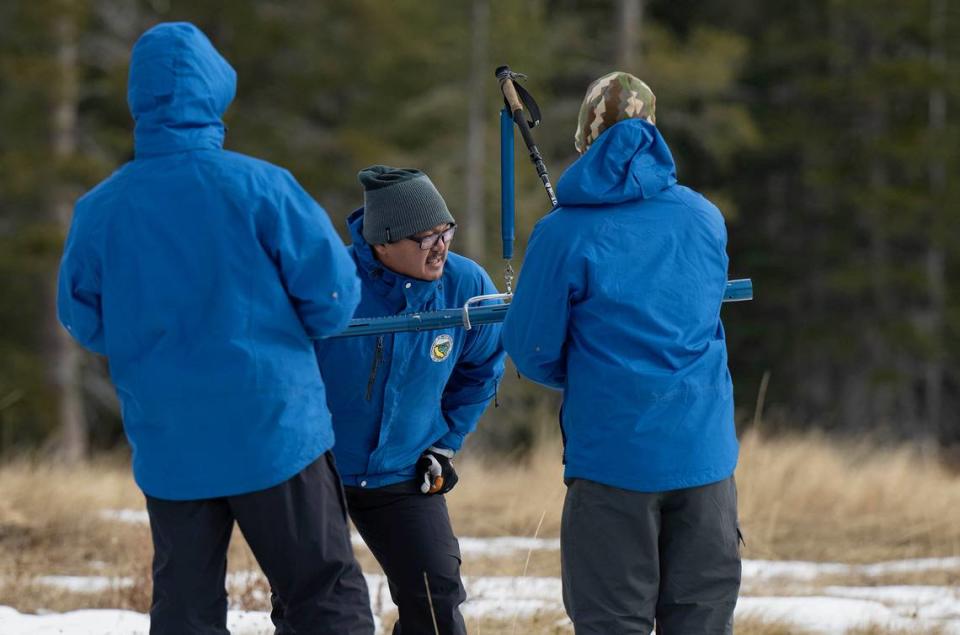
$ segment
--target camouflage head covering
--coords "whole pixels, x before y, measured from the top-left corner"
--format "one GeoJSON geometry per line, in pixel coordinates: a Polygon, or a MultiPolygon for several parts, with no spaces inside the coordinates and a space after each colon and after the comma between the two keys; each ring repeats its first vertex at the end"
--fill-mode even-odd
{"type": "Polygon", "coordinates": [[[580,109],[575,137],[575,147],[579,153],[584,153],[603,131],[622,120],[630,118],[639,118],[655,124],[655,96],[650,88],[642,81],[629,73],[616,71],[605,75],[591,83],[588,88],[580,109]]]}

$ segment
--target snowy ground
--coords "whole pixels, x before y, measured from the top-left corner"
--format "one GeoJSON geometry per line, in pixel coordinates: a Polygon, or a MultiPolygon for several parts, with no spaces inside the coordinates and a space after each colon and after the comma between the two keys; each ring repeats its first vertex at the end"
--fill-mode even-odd
{"type": "MultiPolygon", "coordinates": [[[[917,632],[938,628],[945,635],[960,635],[960,589],[943,586],[878,585],[894,576],[923,572],[960,571],[960,558],[904,560],[863,565],[785,561],[744,560],[743,566],[743,594],[737,608],[737,617],[791,624],[812,633],[839,634],[851,629],[873,626],[917,632]],[[818,584],[818,580],[844,578],[857,579],[858,586],[818,584]]],[[[536,615],[562,617],[563,611],[559,578],[547,577],[472,576],[465,579],[469,599],[462,609],[469,623],[484,619],[527,619],[536,615]]],[[[80,635],[147,635],[149,622],[145,615],[121,610],[88,610],[59,614],[24,615],[9,607],[0,607],[0,633],[7,635],[51,635],[65,633],[80,635]]],[[[460,538],[464,558],[506,556],[536,551],[558,551],[559,540],[515,537],[483,538],[460,538]]],[[[48,575],[37,579],[40,584],[55,586],[77,593],[97,593],[112,587],[130,585],[132,581],[125,578],[61,576],[48,575]]],[[[267,613],[230,610],[229,629],[236,635],[259,635],[273,632],[267,613]]],[[[385,617],[394,611],[383,575],[367,575],[374,612],[385,617]]],[[[112,510],[104,515],[120,522],[145,523],[145,514],[129,510],[112,510]]],[[[232,573],[227,586],[247,585],[262,574],[255,572],[232,573]]],[[[355,535],[354,543],[363,546],[355,535]]]]}

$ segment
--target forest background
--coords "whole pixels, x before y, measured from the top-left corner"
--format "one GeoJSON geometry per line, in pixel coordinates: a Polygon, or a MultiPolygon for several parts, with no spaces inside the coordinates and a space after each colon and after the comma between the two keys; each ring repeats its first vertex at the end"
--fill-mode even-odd
{"type": "MultiPolygon", "coordinates": [[[[228,148],[286,166],[326,209],[345,238],[344,218],[363,201],[355,172],[373,162],[419,168],[431,175],[462,227],[453,248],[482,262],[500,286],[498,112],[501,102],[492,71],[502,63],[524,73],[544,112],[536,134],[555,182],[576,156],[572,145],[578,107],[589,81],[616,68],[642,77],[657,93],[657,122],[677,160],[679,181],[704,193],[724,211],[729,232],[730,278],[752,277],[757,299],[723,308],[741,432],[761,426],[767,434],[817,429],[833,436],[916,442],[960,463],[960,185],[960,6],[947,0],[811,0],[804,2],[729,0],[433,0],[286,2],[263,0],[16,0],[0,3],[0,458],[29,454],[71,462],[124,447],[120,418],[105,360],[77,348],[54,319],[56,269],[76,198],[132,157],[132,123],[124,99],[130,48],[140,33],[159,21],[190,20],[203,29],[239,73],[238,96],[226,115],[228,148]]],[[[555,429],[558,396],[517,377],[510,367],[501,388],[499,408],[489,408],[471,444],[492,454],[522,454],[555,429]]],[[[549,209],[536,175],[520,153],[516,162],[519,257],[533,224],[549,209]]]]}

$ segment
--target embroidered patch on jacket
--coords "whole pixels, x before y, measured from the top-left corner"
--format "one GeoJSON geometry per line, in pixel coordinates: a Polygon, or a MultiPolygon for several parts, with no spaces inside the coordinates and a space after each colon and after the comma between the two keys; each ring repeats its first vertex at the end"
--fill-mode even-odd
{"type": "Polygon", "coordinates": [[[430,357],[435,362],[443,362],[449,355],[453,347],[453,340],[451,336],[447,334],[441,334],[435,338],[430,348],[430,357]]]}

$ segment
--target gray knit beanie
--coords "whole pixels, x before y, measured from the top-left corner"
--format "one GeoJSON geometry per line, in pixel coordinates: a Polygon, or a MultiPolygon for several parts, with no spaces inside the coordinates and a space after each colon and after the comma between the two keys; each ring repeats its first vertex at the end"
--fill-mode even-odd
{"type": "Polygon", "coordinates": [[[445,202],[427,175],[416,169],[397,168],[381,165],[373,165],[358,172],[358,179],[364,189],[363,237],[370,244],[382,244],[396,241],[430,229],[438,225],[455,222],[445,202]]]}

